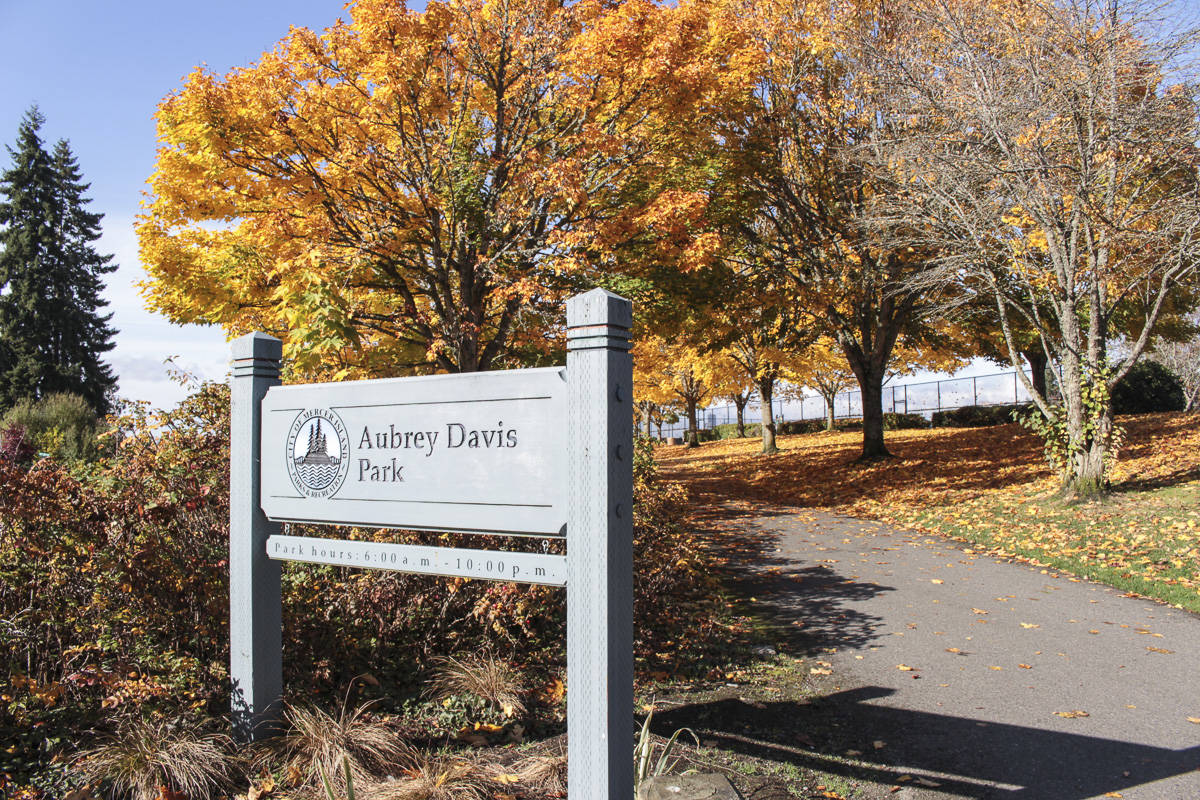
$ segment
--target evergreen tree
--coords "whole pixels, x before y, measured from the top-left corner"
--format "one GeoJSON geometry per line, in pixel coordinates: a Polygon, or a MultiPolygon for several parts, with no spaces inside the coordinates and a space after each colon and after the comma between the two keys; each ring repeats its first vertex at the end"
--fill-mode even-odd
{"type": "Polygon", "coordinates": [[[110,257],[98,254],[92,245],[100,236],[101,214],[89,212],[81,172],[66,140],[59,140],[52,154],[47,152],[38,133],[45,118],[33,107],[20,124],[15,148],[8,148],[13,164],[0,178],[0,408],[10,407],[22,398],[38,398],[61,391],[80,395],[99,413],[106,413],[116,381],[110,367],[99,358],[113,348],[110,315],[99,313],[108,304],[101,297],[104,275],[117,269],[110,257]]]}

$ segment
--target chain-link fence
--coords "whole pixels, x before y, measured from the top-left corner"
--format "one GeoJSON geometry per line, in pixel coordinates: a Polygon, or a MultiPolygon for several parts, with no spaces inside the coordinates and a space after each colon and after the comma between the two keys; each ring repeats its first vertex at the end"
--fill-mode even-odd
{"type": "MultiPolygon", "coordinates": [[[[929,418],[934,412],[975,405],[1009,405],[1030,402],[1030,397],[1016,371],[906,384],[887,385],[883,387],[883,412],[920,414],[929,418]]],[[[824,419],[826,414],[825,400],[817,394],[789,399],[776,399],[772,404],[773,416],[777,422],[824,419]]],[[[706,430],[718,425],[737,423],[736,406],[729,404],[708,406],[698,412],[699,429],[706,430]]],[[[862,415],[861,392],[855,389],[839,393],[834,402],[835,419],[859,419],[862,415]]],[[[662,424],[662,437],[682,437],[688,428],[684,413],[677,422],[662,424]]],[[[745,421],[747,425],[762,422],[762,407],[756,396],[746,408],[745,421]]],[[[783,394],[782,387],[776,391],[783,394]]]]}

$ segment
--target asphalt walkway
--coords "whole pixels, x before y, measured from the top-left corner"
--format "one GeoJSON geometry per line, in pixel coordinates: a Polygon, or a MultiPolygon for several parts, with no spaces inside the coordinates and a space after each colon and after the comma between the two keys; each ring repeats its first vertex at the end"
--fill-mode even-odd
{"type": "Polygon", "coordinates": [[[823,513],[799,512],[757,518],[758,539],[769,544],[753,570],[756,600],[792,635],[787,646],[830,664],[829,693],[820,702],[829,716],[865,738],[847,750],[847,755],[899,775],[897,798],[992,798],[1058,800],[1116,796],[1136,800],[1200,800],[1200,617],[1043,569],[1000,561],[937,538],[823,513]]]}

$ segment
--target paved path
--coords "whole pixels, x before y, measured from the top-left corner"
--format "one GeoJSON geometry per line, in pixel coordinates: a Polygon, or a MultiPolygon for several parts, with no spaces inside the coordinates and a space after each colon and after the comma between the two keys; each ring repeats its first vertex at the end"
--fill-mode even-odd
{"type": "Polygon", "coordinates": [[[857,758],[913,776],[892,796],[903,798],[961,797],[1066,800],[1116,796],[1140,800],[1197,800],[1200,791],[1200,723],[1200,678],[1200,617],[1042,570],[974,554],[940,539],[846,518],[804,512],[759,518],[754,524],[769,535],[758,600],[796,633],[789,645],[832,664],[830,696],[821,702],[844,727],[867,737],[857,758]]]}

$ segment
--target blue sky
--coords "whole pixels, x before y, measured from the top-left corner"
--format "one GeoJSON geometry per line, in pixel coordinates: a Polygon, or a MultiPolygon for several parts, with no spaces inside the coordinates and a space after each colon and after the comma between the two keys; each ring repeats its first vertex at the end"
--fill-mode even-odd
{"type": "MultiPolygon", "coordinates": [[[[341,0],[208,0],[204,3],[74,0],[0,0],[0,28],[5,46],[0,47],[0,142],[12,146],[22,114],[35,102],[47,119],[42,135],[49,145],[60,138],[68,139],[91,186],[92,210],[105,214],[100,251],[113,254],[121,269],[109,276],[107,296],[119,334],[108,359],[120,376],[120,395],[165,406],[183,397],[184,391],[168,379],[163,359],[176,356],[179,365],[205,378],[221,379],[227,370],[228,348],[220,329],[195,326],[177,327],[146,311],[133,283],[142,278],[132,226],[147,178],[153,170],[155,148],[154,111],[159,101],[182,84],[182,78],[200,63],[220,73],[252,62],[284,36],[291,25],[322,29],[344,14],[341,0]]],[[[10,164],[7,150],[0,150],[0,165],[10,164]]]]}

